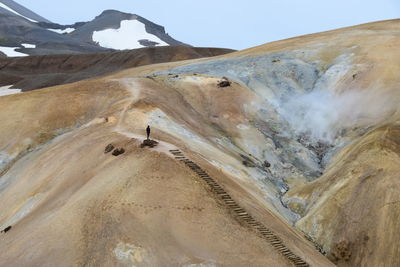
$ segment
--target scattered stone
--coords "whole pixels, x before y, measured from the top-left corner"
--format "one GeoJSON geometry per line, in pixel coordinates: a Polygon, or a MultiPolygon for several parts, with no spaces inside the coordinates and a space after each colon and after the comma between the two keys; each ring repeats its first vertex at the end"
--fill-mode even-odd
{"type": "Polygon", "coordinates": [[[145,139],[142,143],[140,147],[143,148],[147,146],[148,147],[152,148],[158,145],[158,142],[154,140],[149,139],[145,139]]]}
{"type": "Polygon", "coordinates": [[[112,153],[112,155],[117,156],[121,155],[121,154],[125,153],[125,149],[123,148],[116,148],[112,153]]]}
{"type": "Polygon", "coordinates": [[[231,82],[227,79],[229,78],[223,77],[222,76],[222,80],[218,82],[218,87],[227,87],[231,85],[231,82]]]}
{"type": "Polygon", "coordinates": [[[280,62],[280,59],[274,59],[273,58],[272,63],[275,63],[280,62]]]}
{"type": "Polygon", "coordinates": [[[242,164],[247,167],[256,167],[256,164],[248,157],[242,154],[239,155],[243,158],[241,159],[243,159],[242,164]]]}
{"type": "Polygon", "coordinates": [[[306,233],[303,232],[305,238],[314,244],[315,248],[323,255],[326,256],[327,253],[326,252],[321,245],[319,245],[315,240],[314,242],[313,238],[306,233]]]}
{"type": "Polygon", "coordinates": [[[271,167],[271,164],[266,160],[265,160],[263,165],[265,165],[263,166],[267,168],[271,167]]]}
{"type": "Polygon", "coordinates": [[[141,39],[143,40],[138,40],[139,44],[143,45],[141,46],[153,47],[157,46],[159,43],[152,41],[151,41],[147,39],[141,39]]]}
{"type": "Polygon", "coordinates": [[[357,74],[353,74],[352,76],[353,80],[356,78],[357,74]]]}
{"type": "Polygon", "coordinates": [[[105,148],[104,152],[105,154],[110,152],[114,149],[114,145],[110,144],[108,144],[105,148]]]}
{"type": "Polygon", "coordinates": [[[319,162],[319,164],[321,164],[324,156],[328,151],[334,147],[333,145],[325,142],[320,141],[316,142],[312,142],[312,140],[310,140],[309,136],[303,134],[296,140],[308,149],[314,152],[318,158],[319,162]]]}
{"type": "Polygon", "coordinates": [[[110,123],[114,123],[118,120],[113,116],[111,116],[106,118],[105,117],[105,122],[110,123]]]}
{"type": "Polygon", "coordinates": [[[7,227],[0,232],[5,233],[9,231],[12,227],[13,226],[9,226],[7,227]]]}
{"type": "Polygon", "coordinates": [[[348,241],[342,241],[338,243],[337,243],[334,245],[332,251],[331,249],[331,254],[335,263],[341,260],[348,261],[350,260],[352,254],[351,251],[351,243],[348,241]]]}
{"type": "Polygon", "coordinates": [[[255,167],[255,164],[254,163],[249,161],[243,160],[242,163],[244,166],[249,167],[255,167]]]}

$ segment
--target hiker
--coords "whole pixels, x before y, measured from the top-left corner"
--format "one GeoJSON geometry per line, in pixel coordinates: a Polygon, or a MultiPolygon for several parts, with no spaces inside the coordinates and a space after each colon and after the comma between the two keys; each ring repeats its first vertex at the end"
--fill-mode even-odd
{"type": "Polygon", "coordinates": [[[146,129],[147,136],[147,140],[149,140],[149,138],[151,130],[149,124],[146,129]]]}

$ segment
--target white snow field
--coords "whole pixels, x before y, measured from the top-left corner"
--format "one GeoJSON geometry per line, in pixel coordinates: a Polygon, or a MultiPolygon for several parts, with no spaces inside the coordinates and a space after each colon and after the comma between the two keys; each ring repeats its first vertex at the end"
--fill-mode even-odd
{"type": "Polygon", "coordinates": [[[48,29],[48,30],[61,34],[67,33],[68,34],[74,31],[76,29],[74,28],[67,28],[63,30],[59,29],[48,29]]]}
{"type": "Polygon", "coordinates": [[[25,48],[36,48],[36,46],[37,45],[33,44],[22,43],[21,45],[25,48]]]}
{"type": "Polygon", "coordinates": [[[28,56],[27,54],[21,53],[14,50],[20,47],[4,47],[0,46],[0,51],[7,55],[9,57],[17,57],[28,56]]]}
{"type": "Polygon", "coordinates": [[[21,91],[21,89],[11,89],[9,88],[13,86],[14,85],[7,85],[9,86],[4,86],[0,87],[0,97],[2,96],[14,94],[22,92],[21,91]]]}
{"type": "Polygon", "coordinates": [[[35,22],[36,24],[37,21],[31,19],[20,14],[7,6],[5,4],[1,3],[0,2],[0,7],[1,7],[13,13],[26,19],[32,22],[35,22]]]}
{"type": "Polygon", "coordinates": [[[94,42],[98,42],[99,45],[103,47],[121,50],[128,49],[133,49],[145,47],[138,42],[139,40],[146,39],[150,41],[157,42],[157,46],[168,46],[168,44],[163,41],[156,36],[146,32],[144,24],[136,20],[122,20],[121,24],[119,29],[108,29],[100,31],[94,31],[92,38],[94,42]]]}

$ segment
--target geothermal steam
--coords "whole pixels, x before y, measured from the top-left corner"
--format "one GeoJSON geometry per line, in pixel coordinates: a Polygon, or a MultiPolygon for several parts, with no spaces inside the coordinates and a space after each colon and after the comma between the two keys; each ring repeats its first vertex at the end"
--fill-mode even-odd
{"type": "Polygon", "coordinates": [[[297,135],[306,135],[311,142],[317,142],[334,143],[335,139],[342,130],[349,129],[356,127],[363,127],[375,124],[381,120],[388,117],[395,107],[395,101],[387,96],[375,92],[365,91],[349,91],[340,93],[336,93],[325,90],[315,90],[308,93],[294,96],[283,102],[278,104],[278,111],[286,120],[297,135]]]}

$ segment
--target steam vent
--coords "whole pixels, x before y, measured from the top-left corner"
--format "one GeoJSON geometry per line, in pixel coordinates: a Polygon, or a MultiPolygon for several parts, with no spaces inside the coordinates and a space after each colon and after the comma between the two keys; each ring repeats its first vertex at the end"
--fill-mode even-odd
{"type": "MultiPolygon", "coordinates": [[[[1,10],[15,1],[0,0],[0,18],[3,23],[13,23],[15,29],[26,29],[30,34],[12,30],[7,39],[32,38],[36,46],[23,47],[17,42],[1,45],[31,55],[23,57],[0,56],[0,266],[103,266],[198,267],[333,266],[356,267],[400,266],[400,74],[400,20],[381,21],[278,41],[239,51],[224,49],[191,47],[168,36],[163,28],[137,15],[108,10],[92,21],[63,27],[12,5],[19,15],[1,10]],[[122,51],[107,45],[110,31],[114,35],[139,27],[145,39],[132,40],[139,49],[122,51]],[[33,38],[38,32],[51,41],[39,42],[41,37],[33,38]],[[146,136],[146,126],[151,125],[151,137],[146,136]],[[48,30],[76,29],[58,33],[48,30]],[[90,39],[94,32],[99,44],[90,39]]],[[[0,23],[0,43],[6,32],[0,23]]]]}

